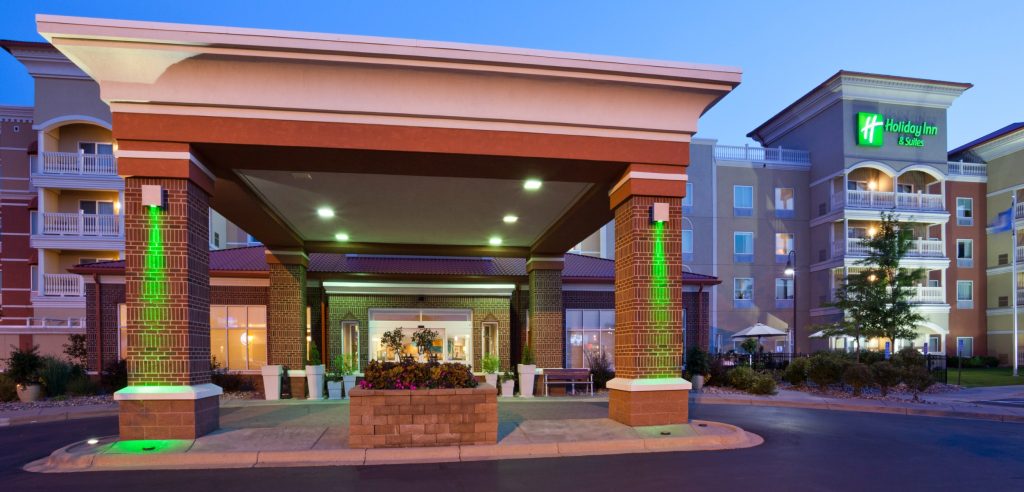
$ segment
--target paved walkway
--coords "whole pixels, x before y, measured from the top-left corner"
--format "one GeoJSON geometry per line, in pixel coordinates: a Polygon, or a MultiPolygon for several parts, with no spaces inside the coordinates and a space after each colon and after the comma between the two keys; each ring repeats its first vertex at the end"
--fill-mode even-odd
{"type": "Polygon", "coordinates": [[[274,466],[359,465],[466,461],[657,452],[736,449],[760,445],[764,440],[733,425],[694,420],[687,424],[633,428],[607,419],[607,401],[571,398],[572,410],[557,401],[541,399],[499,402],[499,440],[498,444],[414,448],[348,449],[348,402],[326,401],[224,402],[221,409],[220,430],[194,440],[157,440],[120,442],[113,437],[75,443],[58,450],[49,457],[27,465],[26,471],[55,472],[138,469],[232,468],[274,466]]]}

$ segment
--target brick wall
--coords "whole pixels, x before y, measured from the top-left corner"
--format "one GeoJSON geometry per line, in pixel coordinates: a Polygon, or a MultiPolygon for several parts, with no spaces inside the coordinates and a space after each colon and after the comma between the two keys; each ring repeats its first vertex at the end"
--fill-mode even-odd
{"type": "Polygon", "coordinates": [[[682,356],[681,283],[682,267],[680,230],[682,215],[679,199],[641,196],[633,196],[623,201],[615,210],[616,256],[615,294],[616,306],[615,358],[617,377],[630,379],[656,377],[678,376],[681,370],[682,356]],[[655,247],[655,227],[650,223],[649,208],[656,202],[670,203],[670,220],[665,223],[661,238],[666,272],[656,272],[654,266],[655,247]],[[663,284],[657,284],[655,280],[663,276],[663,284]]]}
{"type": "Polygon", "coordinates": [[[399,296],[377,295],[328,295],[329,344],[331,353],[341,353],[341,329],[342,321],[355,321],[359,322],[360,340],[360,365],[364,368],[368,360],[370,342],[368,319],[368,310],[375,308],[467,309],[472,310],[473,328],[473,358],[472,365],[475,371],[480,367],[480,349],[482,337],[482,322],[487,321],[498,322],[498,342],[502,369],[508,368],[510,363],[509,343],[510,337],[510,300],[506,297],[432,296],[417,296],[403,295],[399,296]]]}
{"type": "Polygon", "coordinates": [[[86,312],[86,339],[88,355],[87,359],[88,371],[98,371],[104,369],[110,364],[119,360],[119,338],[118,327],[119,305],[125,302],[125,284],[102,284],[99,288],[101,294],[100,299],[100,319],[98,324],[96,317],[96,305],[95,300],[97,288],[95,283],[86,284],[87,307],[86,312]],[[102,330],[102,363],[98,362],[99,352],[99,330],[102,330]]]}
{"type": "Polygon", "coordinates": [[[130,385],[191,385],[208,383],[210,354],[208,252],[208,194],[193,183],[185,179],[128,177],[125,181],[125,270],[128,323],[128,369],[130,385]],[[141,203],[141,185],[160,185],[167,195],[167,207],[155,213],[141,203]]]}
{"type": "Polygon", "coordinates": [[[686,337],[686,346],[690,347],[695,345],[700,347],[705,351],[709,350],[710,337],[709,330],[709,307],[710,293],[706,290],[703,292],[683,292],[682,297],[682,306],[686,311],[685,327],[686,337]]]}
{"type": "Polygon", "coordinates": [[[299,369],[304,367],[306,356],[305,332],[306,322],[306,267],[302,265],[287,265],[269,262],[270,277],[267,308],[268,316],[268,364],[283,364],[292,369],[299,369]]]}
{"type": "Polygon", "coordinates": [[[614,291],[563,291],[562,297],[562,301],[564,309],[615,309],[615,295],[614,291]]]}
{"type": "Polygon", "coordinates": [[[535,354],[537,366],[544,368],[555,368],[564,366],[564,311],[562,305],[562,293],[561,270],[535,269],[529,272],[529,310],[530,344],[535,354]]]}
{"type": "Polygon", "coordinates": [[[498,427],[496,389],[486,384],[475,388],[457,389],[399,390],[370,390],[356,389],[351,392],[349,428],[349,447],[354,448],[408,447],[449,445],[496,444],[498,427]]]}
{"type": "Polygon", "coordinates": [[[267,305],[268,297],[268,287],[234,286],[212,286],[210,290],[210,305],[267,305]]]}

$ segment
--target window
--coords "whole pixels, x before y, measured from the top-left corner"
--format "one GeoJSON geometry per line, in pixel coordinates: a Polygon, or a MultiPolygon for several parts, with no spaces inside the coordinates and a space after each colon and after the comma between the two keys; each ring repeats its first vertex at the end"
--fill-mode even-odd
{"type": "Polygon", "coordinates": [[[944,352],[944,351],[941,345],[941,335],[928,335],[928,353],[940,353],[944,352]]]}
{"type": "Polygon", "coordinates": [[[690,229],[683,229],[681,232],[681,249],[683,254],[693,254],[693,231],[690,229]]]}
{"type": "Polygon", "coordinates": [[[267,328],[266,305],[210,305],[211,356],[222,368],[235,371],[242,370],[258,370],[267,363],[267,328]]]}
{"type": "Polygon", "coordinates": [[[734,300],[739,301],[751,301],[753,298],[753,288],[754,280],[751,278],[734,278],[734,300]]]}
{"type": "Polygon", "coordinates": [[[912,184],[897,184],[897,192],[902,193],[914,193],[914,188],[912,184]]]}
{"type": "Polygon", "coordinates": [[[127,328],[128,324],[127,315],[127,308],[125,303],[120,303],[118,306],[118,335],[119,359],[126,359],[128,355],[127,350],[128,339],[127,334],[127,328]]]}
{"type": "Polygon", "coordinates": [[[565,313],[566,327],[566,368],[589,368],[588,356],[598,355],[603,351],[614,365],[614,336],[615,310],[589,310],[567,309],[565,313]]]}
{"type": "Polygon", "coordinates": [[[356,321],[342,321],[341,326],[342,344],[341,348],[342,354],[347,355],[351,357],[354,365],[354,370],[358,372],[360,370],[359,343],[359,323],[356,321]]]}
{"type": "Polygon", "coordinates": [[[957,239],[957,265],[960,267],[969,267],[973,266],[973,240],[969,239],[957,239]]]}
{"type": "Polygon", "coordinates": [[[957,307],[961,309],[969,309],[973,308],[973,281],[957,281],[957,307]]]}
{"type": "Polygon", "coordinates": [[[734,215],[739,216],[751,216],[753,208],[753,186],[742,186],[736,185],[734,188],[734,215]]]}
{"type": "Polygon", "coordinates": [[[79,142],[78,146],[79,150],[86,154],[113,155],[113,145],[110,143],[84,142],[79,142]]]}
{"type": "Polygon", "coordinates": [[[412,334],[426,327],[438,333],[434,346],[430,348],[431,353],[445,361],[469,363],[473,360],[474,350],[472,333],[474,328],[471,310],[460,309],[370,309],[369,316],[370,358],[376,360],[394,360],[401,355],[418,356],[418,348],[412,342],[412,334]],[[403,335],[403,346],[399,353],[395,353],[382,343],[383,332],[399,329],[403,335]]]}
{"type": "Polygon", "coordinates": [[[212,237],[213,246],[216,248],[220,248],[220,237],[218,232],[213,232],[212,237]]]}
{"type": "Polygon", "coordinates": [[[957,337],[957,355],[961,357],[973,357],[973,337],[957,337]]]}
{"type": "Polygon", "coordinates": [[[693,207],[693,184],[688,182],[685,188],[686,192],[686,196],[682,199],[682,207],[693,207]]]}
{"type": "Polygon", "coordinates": [[[776,300],[786,300],[791,301],[794,299],[793,282],[793,278],[777,278],[775,285],[776,300]]]}
{"type": "Polygon", "coordinates": [[[775,209],[777,217],[786,218],[790,218],[794,216],[795,206],[794,202],[795,198],[795,193],[793,188],[775,188],[775,209]]]}
{"type": "Polygon", "coordinates": [[[85,214],[89,214],[114,215],[114,210],[113,201],[84,200],[80,200],[79,205],[80,211],[85,214]]]}
{"type": "Polygon", "coordinates": [[[749,263],[753,262],[753,232],[734,232],[734,261],[738,263],[749,263]]]}
{"type": "Polygon", "coordinates": [[[30,286],[31,292],[35,293],[38,292],[38,265],[30,265],[30,286]]]}
{"type": "Polygon", "coordinates": [[[775,233],[775,255],[780,258],[781,262],[785,262],[788,258],[789,253],[795,249],[795,234],[791,233],[775,233]]]}
{"type": "Polygon", "coordinates": [[[960,225],[966,225],[968,226],[973,224],[973,198],[966,198],[958,197],[956,200],[957,224],[960,225]]]}
{"type": "Polygon", "coordinates": [[[489,355],[499,356],[498,333],[498,322],[486,322],[482,324],[482,339],[483,356],[491,356],[489,355]]]}
{"type": "Polygon", "coordinates": [[[854,191],[865,191],[869,188],[866,181],[860,181],[848,180],[847,183],[847,190],[854,191]]]}

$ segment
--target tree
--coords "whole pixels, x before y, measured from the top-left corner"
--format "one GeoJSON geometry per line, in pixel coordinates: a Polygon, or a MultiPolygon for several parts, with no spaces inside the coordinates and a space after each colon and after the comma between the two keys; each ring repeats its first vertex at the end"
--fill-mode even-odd
{"type": "Polygon", "coordinates": [[[859,361],[860,337],[890,339],[894,344],[897,339],[913,339],[917,336],[914,327],[925,319],[913,306],[911,299],[914,294],[913,287],[924,275],[924,269],[908,269],[900,266],[903,259],[912,246],[912,230],[900,230],[896,215],[883,212],[877,233],[864,240],[869,252],[866,258],[855,263],[860,268],[846,277],[844,283],[837,289],[835,302],[828,304],[843,311],[844,319],[821,328],[826,336],[850,336],[857,340],[857,356],[859,361]]]}

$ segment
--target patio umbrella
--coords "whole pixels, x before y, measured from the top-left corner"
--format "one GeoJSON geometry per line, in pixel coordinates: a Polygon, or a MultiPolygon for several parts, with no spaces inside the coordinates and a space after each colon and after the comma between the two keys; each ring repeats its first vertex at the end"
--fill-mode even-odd
{"type": "Polygon", "coordinates": [[[749,338],[757,338],[779,336],[787,336],[786,332],[777,329],[761,323],[757,323],[754,325],[746,328],[731,336],[732,339],[749,338]]]}

